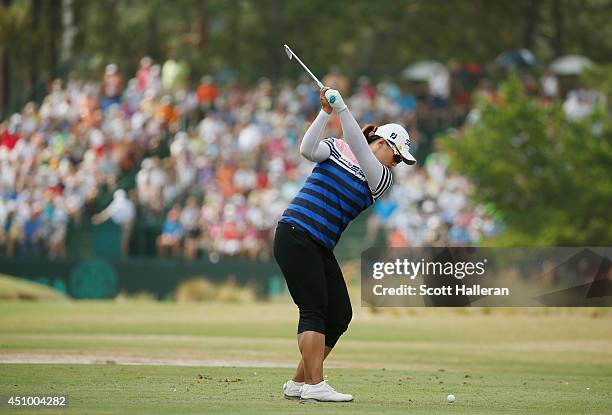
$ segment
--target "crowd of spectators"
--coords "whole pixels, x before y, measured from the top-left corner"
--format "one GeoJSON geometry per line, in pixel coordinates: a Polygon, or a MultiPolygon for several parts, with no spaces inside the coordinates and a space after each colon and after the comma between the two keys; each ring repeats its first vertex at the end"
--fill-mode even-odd
{"type": "Polygon", "coordinates": [[[496,235],[503,229],[503,222],[495,215],[495,210],[483,205],[473,205],[469,197],[474,188],[467,179],[449,170],[448,160],[443,153],[433,152],[425,160],[424,167],[412,171],[396,169],[393,186],[385,197],[374,204],[373,213],[368,220],[368,235],[373,237],[380,228],[385,229],[387,245],[391,247],[420,246],[471,246],[478,245],[483,237],[496,235]]]}
{"type": "MultiPolygon", "coordinates": [[[[160,65],[145,57],[133,78],[126,80],[116,64],[108,64],[100,81],[85,80],[72,74],[67,81],[54,80],[42,104],[30,103],[0,124],[0,253],[7,255],[43,255],[53,258],[67,256],[66,237],[91,232],[107,220],[121,228],[121,254],[182,257],[193,259],[207,254],[213,260],[222,255],[239,255],[254,259],[269,256],[275,223],[312,168],[312,164],[298,156],[299,141],[319,107],[318,92],[309,79],[273,84],[264,78],[248,89],[233,81],[217,84],[211,76],[204,76],[194,85],[184,64],[170,60],[160,65]]],[[[406,87],[386,78],[375,84],[368,77],[360,77],[353,89],[345,76],[334,68],[323,82],[343,90],[350,107],[360,123],[400,122],[408,127],[419,162],[416,167],[397,166],[394,188],[373,207],[368,229],[371,236],[383,228],[389,245],[478,244],[482,237],[498,233],[501,225],[484,206],[474,206],[469,199],[472,187],[466,179],[450,171],[444,155],[431,149],[426,124],[437,123],[443,128],[465,118],[470,109],[472,93],[496,94],[485,77],[472,92],[461,88],[452,89],[448,78],[414,85],[408,94],[406,87]]],[[[593,96],[579,91],[568,95],[564,108],[570,117],[586,113],[593,96]]],[[[538,88],[544,98],[555,99],[560,95],[554,76],[546,72],[538,88]]],[[[338,119],[332,119],[326,135],[341,137],[338,119]]]]}

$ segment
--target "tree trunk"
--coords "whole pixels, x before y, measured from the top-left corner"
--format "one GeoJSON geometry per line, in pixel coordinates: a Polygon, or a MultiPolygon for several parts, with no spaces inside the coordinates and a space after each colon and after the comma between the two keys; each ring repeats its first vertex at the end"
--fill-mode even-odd
{"type": "Polygon", "coordinates": [[[10,86],[11,82],[10,63],[10,59],[9,55],[8,50],[5,49],[2,53],[2,59],[0,67],[0,120],[7,118],[9,109],[10,99],[10,86]]]}
{"type": "Polygon", "coordinates": [[[159,38],[159,29],[158,18],[159,6],[157,2],[154,3],[150,10],[148,18],[147,45],[147,53],[154,61],[158,62],[162,59],[159,38]]]}
{"type": "Polygon", "coordinates": [[[74,25],[74,0],[62,0],[62,14],[61,18],[62,24],[62,44],[60,57],[62,64],[67,65],[71,61],[74,37],[76,33],[76,29],[74,25]]]}
{"type": "Polygon", "coordinates": [[[380,28],[376,26],[372,28],[373,31],[369,37],[363,52],[360,57],[359,72],[360,73],[372,74],[370,72],[372,68],[371,64],[374,60],[377,50],[382,43],[385,36],[383,32],[380,28]]]}
{"type": "Polygon", "coordinates": [[[239,69],[240,44],[241,24],[241,4],[239,0],[232,0],[230,8],[232,10],[230,14],[230,19],[229,43],[229,49],[228,47],[229,54],[223,59],[228,62],[233,69],[239,69]]]}
{"type": "Polygon", "coordinates": [[[197,34],[198,36],[197,41],[197,45],[200,49],[206,46],[208,39],[208,25],[207,4],[207,0],[197,0],[196,3],[197,29],[197,34]]]}
{"type": "MultiPolygon", "coordinates": [[[[41,39],[41,24],[42,0],[33,0],[31,4],[31,33],[34,37],[37,44],[39,39],[41,39]]],[[[28,69],[29,75],[28,80],[29,84],[26,89],[31,91],[39,77],[39,61],[40,51],[35,48],[31,48],[30,53],[28,69]]]]}
{"type": "MultiPolygon", "coordinates": [[[[283,0],[276,0],[271,3],[272,8],[271,12],[272,22],[272,30],[274,42],[282,41],[284,38],[284,4],[283,0]]],[[[273,79],[278,80],[280,76],[280,71],[286,58],[286,54],[280,45],[273,43],[269,45],[270,57],[270,62],[272,63],[271,72],[273,79]]]]}
{"type": "MultiPolygon", "coordinates": [[[[11,84],[10,58],[9,49],[7,45],[2,48],[2,52],[0,60],[0,120],[8,117],[11,94],[10,88],[11,84]]],[[[2,3],[5,8],[11,7],[12,0],[2,0],[2,3]]]]}
{"type": "Polygon", "coordinates": [[[560,0],[553,0],[551,13],[552,17],[554,31],[552,41],[552,48],[556,57],[563,56],[563,44],[562,40],[563,28],[563,15],[561,7],[562,7],[560,0]]]}
{"type": "Polygon", "coordinates": [[[47,8],[46,10],[48,18],[48,32],[45,36],[49,42],[47,43],[48,49],[48,59],[49,71],[52,78],[57,76],[56,72],[58,68],[58,58],[57,35],[61,29],[61,7],[59,7],[54,3],[52,4],[47,4],[47,8]]]}
{"type": "Polygon", "coordinates": [[[524,14],[527,25],[526,23],[523,39],[523,47],[533,51],[533,49],[537,32],[538,23],[540,15],[539,14],[540,4],[540,0],[531,0],[529,7],[525,10],[525,14],[524,14]]]}

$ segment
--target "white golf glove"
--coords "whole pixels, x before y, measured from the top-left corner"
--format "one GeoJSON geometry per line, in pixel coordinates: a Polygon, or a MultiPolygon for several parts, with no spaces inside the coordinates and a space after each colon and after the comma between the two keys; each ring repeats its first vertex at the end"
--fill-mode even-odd
{"type": "Polygon", "coordinates": [[[342,97],[338,91],[333,89],[330,89],[325,92],[325,96],[332,107],[338,114],[347,108],[346,104],[344,102],[342,97]]]}

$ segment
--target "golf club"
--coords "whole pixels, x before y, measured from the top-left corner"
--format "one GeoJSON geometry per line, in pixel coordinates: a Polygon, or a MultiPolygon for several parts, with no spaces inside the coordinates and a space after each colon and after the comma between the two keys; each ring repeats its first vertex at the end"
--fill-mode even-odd
{"type": "MultiPolygon", "coordinates": [[[[317,84],[320,89],[324,88],[324,86],[322,82],[318,80],[318,79],[308,68],[300,59],[291,49],[288,45],[284,44],[285,51],[290,60],[294,57],[313,79],[317,84]]],[[[335,97],[332,97],[332,101],[331,102],[335,101],[335,97]]]]}

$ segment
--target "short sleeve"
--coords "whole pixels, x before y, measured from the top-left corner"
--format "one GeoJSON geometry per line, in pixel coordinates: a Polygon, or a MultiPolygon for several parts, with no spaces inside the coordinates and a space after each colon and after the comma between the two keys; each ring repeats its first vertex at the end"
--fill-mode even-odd
{"type": "Polygon", "coordinates": [[[334,142],[335,138],[334,137],[330,137],[320,141],[329,147],[331,154],[334,150],[334,142]]]}
{"type": "Polygon", "coordinates": [[[371,189],[373,199],[376,200],[382,196],[391,186],[393,183],[393,177],[391,169],[383,165],[383,169],[382,173],[381,178],[377,186],[373,190],[371,189]]]}

